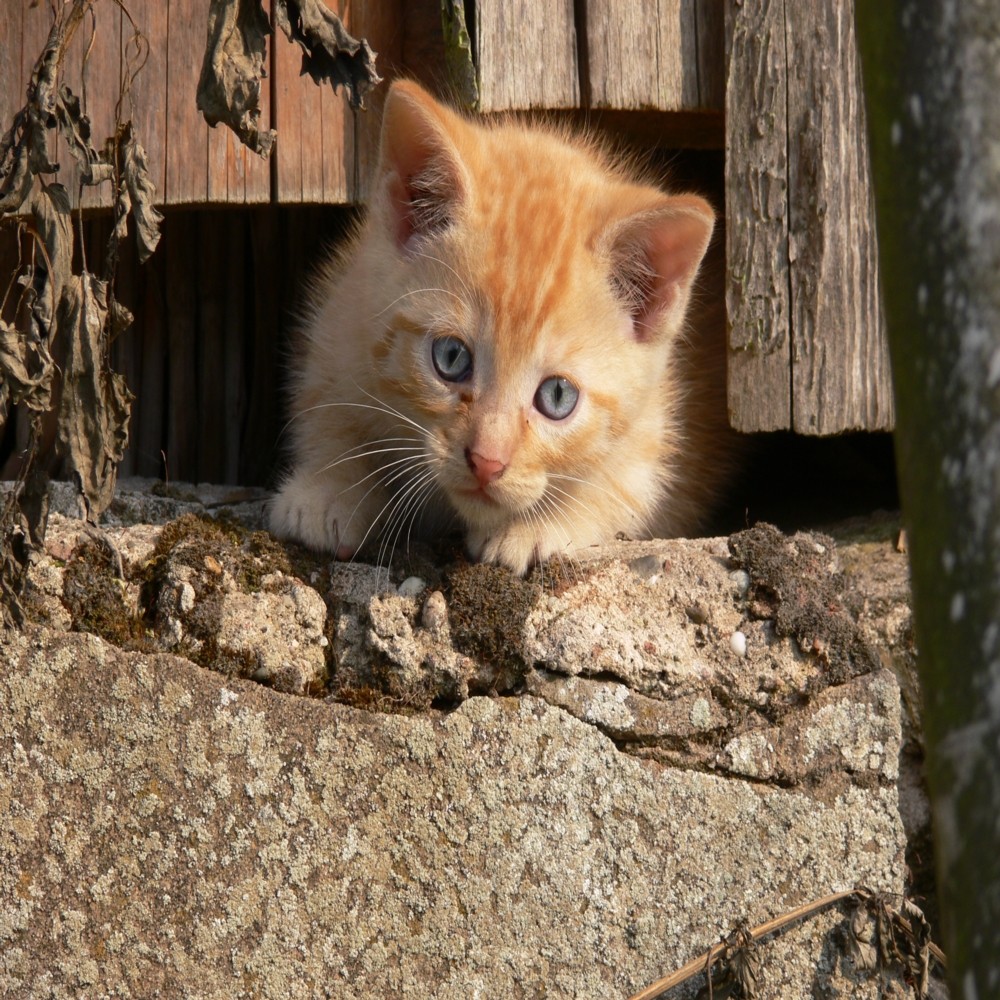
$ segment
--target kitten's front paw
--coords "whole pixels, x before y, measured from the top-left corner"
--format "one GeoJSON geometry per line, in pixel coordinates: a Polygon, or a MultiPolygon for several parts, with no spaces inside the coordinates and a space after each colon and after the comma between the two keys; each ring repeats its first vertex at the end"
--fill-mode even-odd
{"type": "Polygon", "coordinates": [[[284,484],[272,500],[269,512],[269,529],[275,536],[300,542],[312,549],[334,553],[337,559],[346,560],[352,558],[362,538],[356,529],[352,530],[352,511],[346,508],[319,483],[314,478],[293,477],[284,484]]]}
{"type": "Polygon", "coordinates": [[[569,552],[568,543],[560,543],[557,539],[540,536],[530,525],[514,523],[498,533],[489,534],[484,532],[470,531],[466,540],[468,550],[473,557],[482,562],[507,566],[515,573],[522,576],[535,564],[543,562],[558,552],[569,552]]]}

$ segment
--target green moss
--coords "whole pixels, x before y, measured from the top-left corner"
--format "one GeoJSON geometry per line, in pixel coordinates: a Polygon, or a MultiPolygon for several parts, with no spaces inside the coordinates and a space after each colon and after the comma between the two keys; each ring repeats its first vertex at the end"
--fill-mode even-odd
{"type": "Polygon", "coordinates": [[[518,577],[504,567],[480,564],[466,564],[452,571],[448,576],[446,593],[452,637],[455,648],[495,671],[495,690],[507,691],[523,679],[528,666],[521,657],[524,623],[534,604],[538,585],[518,577]]]}
{"type": "Polygon", "coordinates": [[[751,586],[747,596],[748,610],[757,619],[773,619],[776,635],[794,638],[802,652],[817,657],[824,666],[824,682],[839,685],[852,677],[870,673],[880,667],[877,654],[864,639],[852,610],[855,596],[848,592],[843,574],[831,572],[829,565],[834,548],[833,539],[819,534],[790,538],[772,525],[762,523],[728,538],[729,551],[737,566],[750,574],[751,586]]]}
{"type": "Polygon", "coordinates": [[[62,602],[71,615],[73,630],[95,634],[119,647],[134,648],[144,645],[145,630],[143,621],[128,605],[125,598],[125,581],[117,576],[116,562],[110,550],[97,542],[87,541],[77,546],[64,569],[62,602]]]}

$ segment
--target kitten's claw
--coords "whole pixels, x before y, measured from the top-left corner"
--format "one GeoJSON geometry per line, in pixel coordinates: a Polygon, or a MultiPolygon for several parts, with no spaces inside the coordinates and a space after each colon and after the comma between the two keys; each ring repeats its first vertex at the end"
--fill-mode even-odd
{"type": "Polygon", "coordinates": [[[504,565],[520,576],[524,576],[533,566],[545,561],[557,552],[568,552],[570,547],[554,545],[551,539],[539,538],[530,527],[515,523],[493,536],[478,532],[470,532],[466,538],[467,549],[476,560],[484,563],[504,565]]]}
{"type": "Polygon", "coordinates": [[[349,535],[350,512],[343,510],[328,490],[308,479],[293,477],[286,482],[272,500],[268,516],[270,531],[277,537],[297,541],[312,549],[329,552],[340,560],[349,560],[355,554],[359,541],[349,535]]]}

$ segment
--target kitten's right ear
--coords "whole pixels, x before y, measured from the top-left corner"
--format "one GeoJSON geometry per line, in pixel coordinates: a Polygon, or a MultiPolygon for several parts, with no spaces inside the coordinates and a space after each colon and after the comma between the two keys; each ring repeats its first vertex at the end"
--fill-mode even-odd
{"type": "Polygon", "coordinates": [[[461,161],[451,136],[462,124],[460,118],[411,81],[397,81],[391,87],[387,96],[382,124],[379,175],[387,193],[389,222],[398,246],[405,249],[415,240],[445,227],[452,221],[455,210],[464,198],[467,182],[461,161]]]}

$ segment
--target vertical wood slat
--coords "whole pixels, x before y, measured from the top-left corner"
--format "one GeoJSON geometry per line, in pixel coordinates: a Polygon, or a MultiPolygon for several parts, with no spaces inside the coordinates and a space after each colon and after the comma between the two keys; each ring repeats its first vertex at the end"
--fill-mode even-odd
{"type": "MultiPolygon", "coordinates": [[[[115,106],[120,83],[120,47],[121,13],[116,5],[98,4],[91,8],[93,16],[85,17],[69,50],[63,69],[62,82],[70,87],[80,100],[84,112],[91,120],[91,142],[99,151],[107,138],[115,134],[115,106]]],[[[86,208],[110,206],[114,196],[111,182],[85,187],[81,197],[79,183],[80,168],[66,145],[61,143],[61,164],[69,168],[64,181],[69,189],[71,206],[79,204],[86,208]]],[[[46,20],[49,13],[45,5],[40,5],[46,20]]]]}
{"type": "Polygon", "coordinates": [[[697,67],[699,103],[701,108],[722,111],[725,106],[725,37],[725,21],[724,0],[696,0],[697,67]]]}
{"type": "Polygon", "coordinates": [[[150,38],[150,45],[163,45],[166,53],[166,132],[164,149],[166,164],[164,196],[164,204],[193,204],[208,201],[208,128],[197,109],[194,100],[206,38],[205,8],[194,0],[170,0],[167,6],[166,39],[150,38]],[[195,7],[201,8],[199,17],[195,7]]]}
{"type": "Polygon", "coordinates": [[[197,331],[198,283],[198,220],[193,212],[172,213],[163,239],[165,258],[168,331],[167,340],[168,378],[165,477],[171,479],[186,475],[179,470],[191,470],[196,477],[200,434],[198,415],[197,331]]]}
{"type": "MultiPolygon", "coordinates": [[[[249,287],[256,283],[246,266],[248,242],[250,238],[248,214],[238,212],[225,236],[227,245],[225,251],[226,271],[224,276],[225,298],[225,325],[222,333],[225,376],[224,419],[220,434],[222,441],[222,462],[219,469],[209,470],[210,476],[224,483],[239,483],[241,450],[247,445],[244,438],[247,406],[245,367],[252,347],[247,332],[246,300],[249,287]]],[[[265,337],[274,332],[262,327],[258,335],[265,337]]]]}
{"type": "MultiPolygon", "coordinates": [[[[129,381],[129,386],[136,395],[130,432],[129,451],[135,454],[134,465],[137,475],[166,477],[168,470],[163,453],[168,404],[169,332],[169,309],[165,283],[165,249],[161,248],[151,261],[142,266],[136,265],[136,279],[134,301],[136,312],[136,325],[124,335],[131,352],[139,354],[138,371],[134,381],[129,381]]],[[[168,238],[172,227],[169,217],[164,224],[164,239],[168,238]]]]}
{"type": "MultiPolygon", "coordinates": [[[[105,92],[117,94],[119,81],[120,11],[117,6],[97,4],[81,22],[62,65],[58,83],[67,85],[81,101],[83,111],[91,120],[93,145],[99,149],[114,130],[114,101],[105,100],[105,92]]],[[[7,3],[0,12],[0,101],[0,133],[7,130],[15,113],[25,102],[27,85],[34,65],[44,46],[52,25],[52,12],[48,4],[7,3]]],[[[60,166],[58,175],[46,179],[59,181],[66,187],[72,208],[80,205],[79,168],[66,143],[56,132],[50,132],[49,156],[60,166]]],[[[87,208],[111,205],[110,183],[84,188],[82,205],[87,208]]]]}
{"type": "Polygon", "coordinates": [[[231,219],[229,226],[222,226],[209,213],[199,212],[197,216],[197,275],[196,284],[197,294],[195,339],[196,381],[181,397],[174,396],[173,406],[188,404],[195,407],[198,445],[197,452],[197,481],[210,481],[220,475],[225,465],[225,440],[227,380],[228,376],[225,353],[227,253],[228,248],[227,231],[238,225],[238,219],[231,219]]]}
{"type": "Polygon", "coordinates": [[[280,211],[255,210],[250,213],[249,225],[250,267],[258,277],[250,291],[252,308],[249,318],[249,344],[246,350],[246,392],[249,403],[241,431],[243,445],[238,451],[238,477],[235,481],[241,483],[262,483],[274,468],[274,451],[280,431],[278,401],[286,384],[287,358],[281,355],[282,344],[274,332],[281,329],[283,317],[279,293],[286,287],[284,255],[276,264],[273,258],[273,246],[291,244],[280,221],[293,209],[284,206],[280,211]],[[258,280],[261,274],[268,274],[268,281],[258,280]]]}
{"type": "Polygon", "coordinates": [[[787,129],[785,20],[783,0],[747,0],[743,4],[726,3],[727,76],[726,91],[727,310],[729,321],[728,393],[730,422],[737,431],[766,431],[791,427],[791,373],[788,236],[787,129]]]}
{"type": "MultiPolygon", "coordinates": [[[[270,201],[271,175],[270,162],[246,148],[229,128],[219,124],[214,128],[208,127],[208,200],[213,203],[250,204],[270,201]]],[[[260,99],[260,128],[267,128],[270,121],[270,80],[264,79],[261,86],[260,99]]],[[[196,17],[205,22],[199,60],[199,72],[207,34],[207,5],[199,5],[196,17]]],[[[198,127],[206,127],[200,112],[198,112],[198,127]]],[[[269,12],[270,0],[263,0],[262,6],[269,12]]],[[[196,102],[195,91],[191,91],[191,101],[196,102]]],[[[266,68],[270,65],[265,61],[266,68]]]]}
{"type": "Polygon", "coordinates": [[[129,0],[128,8],[133,20],[125,19],[122,26],[122,71],[127,90],[122,114],[132,119],[138,140],[146,151],[150,177],[156,189],[156,201],[162,205],[166,194],[167,103],[167,34],[168,4],[160,0],[129,0]]]}
{"type": "MultiPolygon", "coordinates": [[[[226,128],[210,130],[195,107],[196,86],[207,33],[206,8],[199,0],[136,0],[128,5],[129,21],[116,5],[95,4],[96,29],[91,46],[91,19],[85,18],[67,52],[61,79],[81,98],[86,94],[85,110],[91,119],[93,142],[99,147],[113,131],[119,82],[123,75],[130,80],[130,91],[122,110],[123,117],[132,117],[148,158],[159,202],[168,204],[205,202],[252,203],[270,200],[270,163],[247,151],[226,128]],[[146,38],[141,55],[135,41],[133,25],[146,38]]],[[[25,81],[52,25],[49,6],[10,3],[1,14],[4,39],[16,39],[17,58],[5,62],[5,75],[11,77],[0,100],[5,122],[23,101],[25,81]]],[[[59,179],[68,187],[73,205],[77,203],[77,167],[61,138],[53,148],[61,166],[59,179]]],[[[109,206],[113,197],[109,185],[84,190],[83,207],[109,206]]],[[[269,120],[269,94],[266,87],[262,95],[263,123],[269,120]]]]}
{"type": "Polygon", "coordinates": [[[676,110],[696,108],[700,105],[697,68],[696,0],[663,0],[652,13],[646,0],[586,0],[586,32],[587,72],[591,107],[599,108],[676,110]]]}
{"type": "MultiPolygon", "coordinates": [[[[373,50],[378,54],[377,67],[380,76],[387,80],[403,71],[404,21],[403,7],[407,0],[354,0],[349,28],[354,37],[367,39],[373,50]]],[[[367,110],[354,112],[356,169],[355,201],[362,204],[368,201],[377,166],[382,111],[388,87],[386,82],[367,94],[367,110]]]]}
{"type": "MultiPolygon", "coordinates": [[[[354,199],[354,121],[341,93],[334,94],[331,85],[317,86],[308,75],[301,75],[301,48],[290,42],[279,29],[272,37],[271,61],[274,87],[273,123],[279,134],[273,152],[276,175],[276,200],[285,203],[345,203],[354,199]]],[[[344,2],[329,6],[343,16],[348,5],[344,2]]]]}
{"type": "Polygon", "coordinates": [[[791,262],[793,430],[806,434],[829,434],[854,429],[882,430],[893,427],[894,413],[888,347],[879,293],[878,262],[864,104],[854,30],[853,3],[836,0],[800,0],[785,3],[788,60],[789,238],[791,262]]]}
{"type": "Polygon", "coordinates": [[[0,136],[10,127],[14,114],[21,108],[25,101],[26,79],[22,71],[22,55],[24,35],[22,21],[28,5],[21,3],[0,3],[0,39],[4,40],[0,48],[0,136]]]}
{"type": "Polygon", "coordinates": [[[483,111],[541,108],[559,109],[580,107],[580,92],[574,5],[572,0],[477,0],[475,11],[476,23],[474,32],[480,81],[480,106],[483,111]]]}

